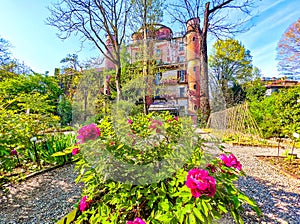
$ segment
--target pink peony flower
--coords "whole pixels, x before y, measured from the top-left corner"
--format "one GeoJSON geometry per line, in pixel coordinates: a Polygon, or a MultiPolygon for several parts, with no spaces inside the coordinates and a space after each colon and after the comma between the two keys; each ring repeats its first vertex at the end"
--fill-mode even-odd
{"type": "Polygon", "coordinates": [[[145,224],[147,223],[140,218],[135,218],[134,221],[127,221],[127,223],[125,224],[145,224]]]}
{"type": "Polygon", "coordinates": [[[127,119],[127,123],[130,124],[134,123],[133,122],[131,119],[127,119]]]}
{"type": "Polygon", "coordinates": [[[79,208],[81,212],[82,212],[88,209],[90,205],[90,202],[91,204],[92,200],[87,201],[87,197],[89,196],[86,196],[82,197],[82,198],[79,204],[79,208]]]}
{"type": "Polygon", "coordinates": [[[75,156],[79,153],[79,149],[78,148],[74,148],[72,151],[72,155],[75,156]]]}
{"type": "Polygon", "coordinates": [[[89,124],[91,125],[83,126],[78,132],[77,140],[78,139],[80,139],[80,143],[83,143],[87,141],[88,140],[93,140],[97,139],[100,135],[100,129],[94,124],[89,124]]]}
{"type": "Polygon", "coordinates": [[[12,149],[10,153],[10,155],[17,155],[18,154],[16,150],[14,149],[12,149]]]}
{"type": "Polygon", "coordinates": [[[237,170],[241,170],[242,169],[242,165],[241,164],[233,154],[231,154],[227,157],[225,154],[221,154],[219,157],[227,167],[233,167],[237,169],[237,170]]]}
{"type": "Polygon", "coordinates": [[[176,116],[175,115],[174,120],[178,121],[178,117],[176,116]]]}
{"type": "Polygon", "coordinates": [[[205,195],[211,197],[213,197],[216,191],[216,181],[213,176],[209,176],[208,170],[197,169],[199,168],[194,168],[188,172],[186,184],[187,187],[191,189],[191,192],[193,196],[197,198],[201,196],[201,195],[205,195]]]}

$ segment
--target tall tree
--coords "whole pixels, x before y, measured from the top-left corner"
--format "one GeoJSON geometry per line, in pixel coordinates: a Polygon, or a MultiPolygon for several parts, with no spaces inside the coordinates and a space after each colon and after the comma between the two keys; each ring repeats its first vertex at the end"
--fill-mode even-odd
{"type": "Polygon", "coordinates": [[[199,34],[199,38],[198,38],[200,50],[199,60],[201,64],[200,87],[200,109],[202,114],[209,115],[210,111],[209,99],[208,76],[208,69],[207,40],[208,32],[210,32],[214,35],[219,38],[224,35],[231,36],[235,34],[246,30],[245,23],[248,19],[247,15],[250,15],[254,0],[241,1],[231,0],[213,0],[209,1],[199,0],[177,0],[170,4],[171,8],[170,13],[174,20],[182,24],[186,24],[186,21],[192,18],[197,18],[201,21],[194,24],[193,30],[199,34]]]}
{"type": "Polygon", "coordinates": [[[67,68],[71,68],[76,71],[78,70],[78,67],[81,67],[79,63],[78,55],[76,54],[68,54],[67,56],[60,61],[60,63],[64,63],[65,64],[64,67],[67,68]]]}
{"type": "Polygon", "coordinates": [[[58,81],[59,84],[61,89],[68,100],[72,101],[74,94],[79,83],[82,75],[82,69],[79,70],[79,67],[82,68],[79,61],[78,56],[79,55],[73,54],[69,54],[59,62],[63,64],[61,69],[56,68],[55,72],[55,76],[58,81]]]}
{"type": "Polygon", "coordinates": [[[20,62],[20,61],[12,57],[11,50],[12,46],[10,42],[9,41],[5,39],[0,37],[0,70],[9,72],[17,74],[32,74],[32,71],[30,67],[26,65],[25,64],[24,62],[20,62]]]}
{"type": "Polygon", "coordinates": [[[219,40],[214,43],[213,47],[212,52],[209,58],[210,74],[210,80],[214,80],[217,85],[219,86],[227,107],[234,105],[236,102],[241,100],[239,94],[244,95],[242,89],[239,87],[243,84],[256,78],[257,69],[253,67],[252,62],[252,57],[249,50],[246,50],[244,46],[238,41],[233,39],[227,39],[225,40],[219,40]]]}
{"type": "Polygon", "coordinates": [[[69,37],[73,34],[81,36],[81,40],[84,41],[88,40],[93,43],[98,50],[115,65],[115,78],[117,93],[117,100],[120,100],[122,96],[120,79],[121,81],[121,70],[120,49],[125,37],[126,26],[128,22],[128,16],[131,5],[129,0],[61,0],[49,7],[51,14],[47,19],[48,24],[55,27],[59,30],[59,37],[65,39],[69,37]]]}
{"type": "Polygon", "coordinates": [[[149,70],[148,66],[150,59],[149,50],[150,44],[149,42],[153,41],[154,36],[148,34],[155,34],[155,30],[158,23],[160,23],[163,19],[163,12],[164,2],[161,0],[132,0],[132,6],[131,24],[134,30],[139,30],[142,32],[143,42],[142,48],[143,62],[143,73],[142,73],[145,85],[145,91],[144,89],[145,96],[143,96],[144,106],[144,112],[147,113],[147,96],[149,93],[149,82],[150,80],[148,76],[149,70]]]}
{"type": "Polygon", "coordinates": [[[277,60],[279,61],[278,66],[279,70],[284,74],[300,75],[300,19],[299,19],[294,23],[287,29],[278,43],[277,50],[278,54],[277,55],[277,60]]]}
{"type": "Polygon", "coordinates": [[[1,67],[6,64],[7,64],[9,60],[10,62],[11,56],[11,51],[10,53],[11,44],[5,39],[0,37],[0,65],[1,67]]]}
{"type": "Polygon", "coordinates": [[[253,70],[252,61],[252,57],[249,50],[245,49],[245,48],[238,40],[231,39],[219,40],[214,43],[212,51],[209,58],[209,65],[212,70],[212,74],[217,81],[227,86],[228,81],[231,81],[240,83],[244,83],[248,81],[252,80],[252,68],[253,70]]]}

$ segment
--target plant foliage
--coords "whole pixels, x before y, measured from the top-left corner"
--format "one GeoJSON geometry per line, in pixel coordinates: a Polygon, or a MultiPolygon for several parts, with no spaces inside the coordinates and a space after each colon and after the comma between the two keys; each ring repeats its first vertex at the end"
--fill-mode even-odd
{"type": "Polygon", "coordinates": [[[122,123],[130,138],[124,137],[125,131],[120,135],[119,130],[111,118],[103,119],[98,125],[100,132],[99,137],[95,139],[95,135],[87,131],[89,127],[94,130],[95,126],[85,126],[79,132],[82,140],[83,129],[86,137],[84,143],[75,146],[81,150],[77,155],[80,159],[76,164],[80,174],[76,180],[85,182],[83,197],[79,205],[79,209],[75,218],[75,223],[124,223],[129,220],[141,219],[148,223],[210,223],[219,218],[226,213],[230,213],[238,223],[243,223],[240,213],[243,204],[248,204],[260,215],[260,211],[255,202],[237,189],[234,183],[243,172],[239,163],[233,155],[228,156],[222,155],[219,159],[208,156],[203,150],[203,140],[193,135],[185,129],[191,125],[185,125],[184,119],[179,119],[168,114],[160,115],[150,114],[131,117],[122,123]],[[177,147],[185,143],[180,139],[189,139],[183,147],[184,153],[176,159],[182,162],[174,171],[172,164],[155,172],[149,169],[142,172],[148,179],[144,179],[139,170],[148,165],[166,160],[179,151],[177,147]],[[201,184],[198,178],[208,178],[215,190],[205,187],[208,191],[200,190],[200,195],[193,196],[196,189],[187,184],[187,178],[193,178],[189,181],[201,184]],[[112,161],[112,157],[131,166],[118,167],[119,163],[109,166],[112,161]],[[205,173],[206,177],[202,176],[193,177],[193,172],[205,173]],[[171,169],[167,176],[159,177],[160,173],[164,173],[167,169],[171,169]],[[117,178],[119,172],[127,175],[120,175],[124,179],[117,178]],[[97,159],[96,163],[92,162],[91,157],[97,159]],[[188,138],[187,132],[193,137],[188,138]],[[96,140],[86,141],[91,138],[96,140]],[[124,173],[124,168],[129,170],[124,173]],[[133,166],[138,169],[131,169],[133,166]]]}

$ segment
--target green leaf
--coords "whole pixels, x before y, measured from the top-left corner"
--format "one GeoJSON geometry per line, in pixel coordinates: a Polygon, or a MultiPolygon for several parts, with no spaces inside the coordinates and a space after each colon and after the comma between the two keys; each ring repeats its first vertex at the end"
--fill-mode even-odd
{"type": "Polygon", "coordinates": [[[117,148],[116,151],[120,149],[124,146],[124,144],[120,144],[117,148]]]}
{"type": "Polygon", "coordinates": [[[240,224],[244,224],[244,222],[239,213],[238,210],[234,209],[231,211],[231,213],[233,216],[236,222],[240,224]]]}
{"type": "Polygon", "coordinates": [[[208,215],[209,209],[205,201],[203,200],[201,200],[202,207],[204,211],[205,216],[207,217],[208,215]]]}
{"type": "Polygon", "coordinates": [[[166,198],[165,200],[159,203],[159,208],[162,210],[167,212],[168,210],[169,212],[170,205],[169,207],[169,202],[166,198]]]}
{"type": "Polygon", "coordinates": [[[194,215],[202,222],[205,222],[205,218],[201,212],[195,207],[194,206],[193,211],[194,215]]]}
{"type": "Polygon", "coordinates": [[[218,207],[220,210],[221,211],[225,213],[226,213],[229,211],[225,208],[227,207],[225,207],[219,203],[218,202],[218,207]]]}
{"type": "Polygon", "coordinates": [[[59,151],[61,152],[57,152],[51,155],[53,157],[64,156],[68,154],[70,154],[65,152],[59,151]]]}
{"type": "Polygon", "coordinates": [[[73,209],[70,213],[65,216],[60,220],[55,224],[69,224],[73,222],[75,220],[77,211],[78,211],[78,208],[74,208],[76,209],[73,209]]]}
{"type": "Polygon", "coordinates": [[[155,219],[161,222],[162,223],[164,223],[169,224],[170,222],[173,218],[173,217],[170,213],[164,214],[161,215],[160,212],[159,214],[155,216],[155,219]]]}
{"type": "Polygon", "coordinates": [[[195,224],[196,222],[196,221],[195,217],[193,213],[191,213],[190,212],[189,217],[188,221],[189,219],[188,223],[191,224],[195,224]]]}
{"type": "Polygon", "coordinates": [[[166,184],[165,186],[164,182],[161,182],[161,188],[162,192],[167,193],[166,184]]]}
{"type": "Polygon", "coordinates": [[[240,201],[239,201],[237,196],[232,196],[232,201],[233,199],[234,206],[236,209],[240,207],[240,201]]]}
{"type": "Polygon", "coordinates": [[[246,202],[247,203],[248,203],[257,214],[258,215],[260,216],[261,215],[261,211],[260,209],[257,205],[255,201],[251,199],[247,196],[241,193],[238,196],[239,199],[246,202]]]}
{"type": "Polygon", "coordinates": [[[192,204],[188,204],[186,205],[184,206],[186,207],[182,208],[182,210],[184,214],[191,213],[192,211],[193,204],[192,206],[192,204]]]}

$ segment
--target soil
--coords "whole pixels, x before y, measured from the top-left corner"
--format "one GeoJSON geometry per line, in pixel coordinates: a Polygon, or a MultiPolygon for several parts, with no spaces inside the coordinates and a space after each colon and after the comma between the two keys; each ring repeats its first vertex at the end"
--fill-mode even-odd
{"type": "Polygon", "coordinates": [[[257,158],[265,162],[274,167],[280,171],[297,179],[300,179],[300,158],[289,158],[281,156],[257,156],[257,158]]]}

